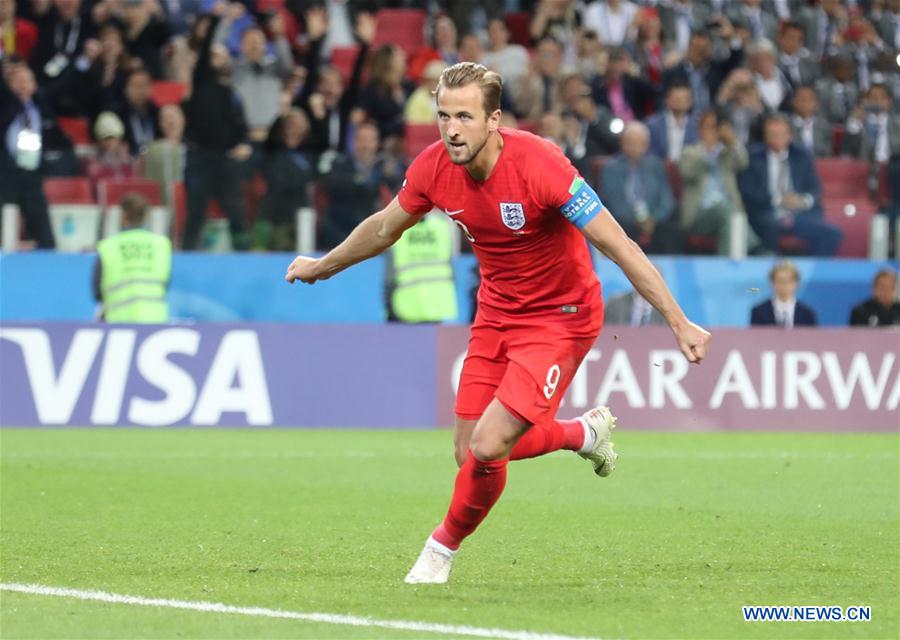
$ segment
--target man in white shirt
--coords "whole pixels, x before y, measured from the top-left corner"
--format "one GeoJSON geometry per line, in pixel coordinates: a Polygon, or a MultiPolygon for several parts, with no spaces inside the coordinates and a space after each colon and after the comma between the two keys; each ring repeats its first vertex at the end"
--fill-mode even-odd
{"type": "Polygon", "coordinates": [[[753,43],[749,50],[750,68],[753,73],[755,83],[763,103],[771,111],[778,111],[790,92],[790,85],[776,64],[776,49],[772,42],[764,38],[753,43]]]}
{"type": "Polygon", "coordinates": [[[790,330],[796,326],[817,326],[816,314],[812,308],[797,300],[796,295],[799,285],[799,272],[794,264],[789,261],[783,261],[774,265],[770,272],[769,277],[773,292],[772,298],[754,307],[751,312],[751,325],[756,326],[774,325],[790,330]]]}
{"type": "Polygon", "coordinates": [[[634,30],[633,22],[638,9],[637,5],[626,0],[594,0],[585,9],[583,19],[583,27],[597,33],[601,42],[607,46],[622,46],[625,42],[634,38],[634,30]]]}

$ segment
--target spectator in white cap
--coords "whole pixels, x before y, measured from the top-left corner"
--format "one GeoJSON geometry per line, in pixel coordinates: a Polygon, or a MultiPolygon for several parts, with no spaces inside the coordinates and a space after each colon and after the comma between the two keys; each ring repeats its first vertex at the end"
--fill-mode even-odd
{"type": "Polygon", "coordinates": [[[114,178],[129,178],[135,176],[135,161],[129,153],[128,144],[124,139],[125,129],[121,120],[114,112],[106,111],[100,114],[95,122],[93,130],[97,141],[95,158],[90,161],[88,167],[88,174],[94,186],[95,191],[100,180],[114,178]]]}

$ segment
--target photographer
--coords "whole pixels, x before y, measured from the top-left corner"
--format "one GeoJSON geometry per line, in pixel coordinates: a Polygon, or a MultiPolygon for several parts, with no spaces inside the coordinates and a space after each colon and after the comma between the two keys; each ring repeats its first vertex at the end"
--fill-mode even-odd
{"type": "Polygon", "coordinates": [[[714,109],[702,114],[699,125],[699,143],[685,146],[679,164],[683,180],[683,189],[681,209],[681,225],[685,233],[717,237],[717,250],[720,255],[730,255],[729,219],[734,212],[743,212],[743,205],[737,183],[737,173],[748,166],[748,157],[746,149],[739,141],[729,121],[721,117],[714,109]]]}

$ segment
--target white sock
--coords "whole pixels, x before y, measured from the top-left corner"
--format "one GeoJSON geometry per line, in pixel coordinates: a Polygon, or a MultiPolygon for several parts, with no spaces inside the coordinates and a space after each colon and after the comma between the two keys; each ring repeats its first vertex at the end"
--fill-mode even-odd
{"type": "Polygon", "coordinates": [[[587,423],[581,416],[577,418],[581,423],[585,432],[584,443],[577,453],[588,453],[594,445],[596,439],[596,435],[593,429],[589,427],[587,423]]]}
{"type": "Polygon", "coordinates": [[[430,546],[442,554],[447,556],[451,558],[456,554],[458,550],[453,550],[438,542],[433,537],[429,536],[428,540],[426,542],[426,546],[430,546]]]}

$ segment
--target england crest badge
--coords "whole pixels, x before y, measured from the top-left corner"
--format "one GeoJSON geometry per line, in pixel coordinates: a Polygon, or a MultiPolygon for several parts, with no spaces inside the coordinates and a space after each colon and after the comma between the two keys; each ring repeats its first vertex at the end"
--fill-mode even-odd
{"type": "Polygon", "coordinates": [[[525,226],[526,220],[522,203],[500,203],[500,208],[501,218],[505,226],[513,230],[520,230],[525,226]]]}

